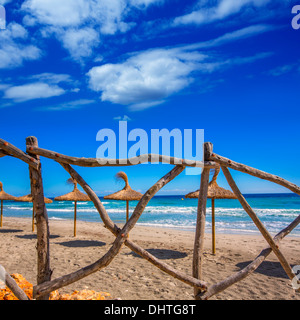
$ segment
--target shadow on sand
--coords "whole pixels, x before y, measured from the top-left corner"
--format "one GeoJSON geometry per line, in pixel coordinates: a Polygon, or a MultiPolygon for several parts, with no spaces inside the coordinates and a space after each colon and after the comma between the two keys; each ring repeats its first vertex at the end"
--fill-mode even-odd
{"type": "MultiPolygon", "coordinates": [[[[263,261],[262,263],[254,272],[262,274],[267,276],[279,278],[288,279],[288,277],[285,272],[280,263],[279,262],[263,261]]],[[[241,269],[243,269],[244,268],[252,262],[253,261],[245,261],[247,262],[242,262],[235,265],[241,269]]]]}
{"type": "Polygon", "coordinates": [[[99,247],[104,246],[107,244],[105,243],[100,241],[90,240],[71,240],[73,241],[68,241],[57,243],[58,244],[67,247],[99,247]]]}
{"type": "MultiPolygon", "coordinates": [[[[154,249],[147,249],[145,250],[154,256],[159,259],[165,260],[170,259],[181,259],[187,257],[187,253],[177,251],[173,250],[165,249],[156,249],[152,248],[154,249]]],[[[129,253],[128,254],[135,256],[133,257],[137,257],[141,258],[139,255],[133,252],[129,253]]]]}

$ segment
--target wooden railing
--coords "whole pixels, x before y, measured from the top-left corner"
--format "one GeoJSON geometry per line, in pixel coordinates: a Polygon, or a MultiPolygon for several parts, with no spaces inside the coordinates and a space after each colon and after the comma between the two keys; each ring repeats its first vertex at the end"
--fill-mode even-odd
{"type": "MultiPolygon", "coordinates": [[[[279,247],[280,241],[294,229],[300,222],[300,215],[289,225],[273,238],[243,196],[232,177],[228,168],[240,171],[259,178],[273,182],[285,187],[300,196],[300,187],[282,178],[236,162],[213,153],[213,147],[211,143],[204,143],[204,161],[200,162],[157,155],[148,154],[129,159],[113,159],[81,158],[67,156],[59,153],[40,148],[36,137],[27,137],[26,142],[26,153],[0,138],[0,157],[9,156],[15,157],[25,162],[29,165],[30,178],[34,209],[36,214],[37,234],[37,251],[38,255],[37,272],[37,283],[33,288],[33,298],[39,300],[48,300],[50,292],[75,282],[87,276],[108,266],[120,251],[124,244],[133,251],[169,275],[193,287],[195,299],[200,300],[208,299],[244,278],[254,271],[268,256],[273,250],[289,278],[293,280],[295,276],[292,269],[279,247]],[[95,262],[69,274],[64,275],[51,281],[52,271],[50,267],[49,232],[48,216],[44,200],[44,196],[40,156],[54,160],[61,165],[84,190],[90,198],[98,212],[106,228],[115,235],[115,240],[109,250],[95,262]],[[161,261],[142,248],[128,237],[129,232],[133,229],[149,202],[158,191],[184,171],[185,167],[203,167],[201,178],[197,214],[197,219],[194,246],[192,275],[188,275],[161,261]],[[205,228],[207,196],[210,170],[220,166],[232,190],[241,204],[265,239],[268,245],[248,266],[219,283],[208,286],[202,276],[203,264],[204,234],[205,228]],[[139,202],[130,218],[122,228],[118,227],[110,218],[100,199],[93,190],[71,165],[87,167],[120,166],[128,166],[148,162],[154,158],[160,162],[173,164],[174,168],[147,190],[139,202]]],[[[6,283],[19,299],[28,299],[22,291],[5,272],[6,283]]]]}

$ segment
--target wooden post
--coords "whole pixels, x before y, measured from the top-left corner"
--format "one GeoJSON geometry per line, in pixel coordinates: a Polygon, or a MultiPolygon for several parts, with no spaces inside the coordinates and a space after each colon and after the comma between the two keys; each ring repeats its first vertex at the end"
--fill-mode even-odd
{"type": "MultiPolygon", "coordinates": [[[[195,237],[193,259],[193,277],[202,280],[202,268],[204,245],[205,224],[206,214],[206,208],[207,198],[209,179],[209,175],[210,169],[204,168],[201,175],[201,179],[199,195],[198,201],[197,218],[196,230],[195,237]]],[[[204,143],[204,161],[209,158],[212,152],[213,147],[211,143],[204,143]]],[[[202,291],[198,288],[194,288],[195,299],[200,299],[196,297],[202,291]]]]}
{"type": "Polygon", "coordinates": [[[35,216],[34,206],[33,204],[32,213],[32,232],[34,232],[34,217],[35,219],[34,215],[35,216]]]}
{"type": "Polygon", "coordinates": [[[128,222],[129,218],[129,202],[127,199],[126,204],[126,222],[128,222]]]}
{"type": "Polygon", "coordinates": [[[221,168],[226,178],[228,183],[240,202],[244,209],[248,214],[263,236],[270,246],[277,257],[288,276],[292,280],[295,276],[288,262],[271,236],[267,230],[261,222],[244,197],[241,193],[231,175],[228,168],[221,166],[221,168]]]}
{"type": "MultiPolygon", "coordinates": [[[[50,268],[49,240],[49,230],[48,217],[46,208],[44,200],[44,194],[40,160],[39,161],[39,156],[28,154],[32,157],[38,162],[38,168],[36,169],[31,166],[29,166],[30,179],[31,183],[31,192],[33,199],[33,205],[36,216],[37,232],[37,283],[40,284],[51,280],[51,276],[52,272],[50,268]]],[[[34,147],[38,147],[38,140],[34,137],[28,137],[26,140],[26,145],[30,150],[30,146],[34,147]]],[[[49,300],[49,293],[38,297],[38,300],[49,300]]]]}
{"type": "Polygon", "coordinates": [[[4,226],[3,225],[3,200],[1,200],[1,212],[0,223],[0,227],[4,226]]]}
{"type": "Polygon", "coordinates": [[[75,201],[74,214],[74,237],[76,237],[76,227],[77,213],[77,201],[75,201]]]}
{"type": "Polygon", "coordinates": [[[216,199],[212,198],[212,228],[212,252],[214,256],[216,253],[216,245],[215,228],[215,200],[216,199]]]}

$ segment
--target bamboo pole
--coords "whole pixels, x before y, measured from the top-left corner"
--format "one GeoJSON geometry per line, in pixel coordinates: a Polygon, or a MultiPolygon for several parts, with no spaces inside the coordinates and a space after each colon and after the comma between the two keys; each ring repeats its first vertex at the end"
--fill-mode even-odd
{"type": "Polygon", "coordinates": [[[261,233],[272,249],[276,255],[286,273],[291,280],[294,278],[294,274],[289,264],[284,256],[281,252],[271,236],[267,230],[261,222],[255,213],[245,199],[238,188],[233,179],[227,167],[225,167],[221,166],[223,172],[226,178],[228,183],[240,202],[244,209],[248,214],[261,233]]]}
{"type": "MultiPolygon", "coordinates": [[[[29,166],[30,179],[31,185],[31,192],[33,199],[33,207],[36,215],[37,233],[37,284],[41,284],[45,282],[50,280],[52,272],[50,268],[50,254],[49,235],[49,231],[48,216],[44,200],[43,182],[42,178],[41,167],[40,161],[38,156],[32,155],[38,163],[38,169],[29,166]]],[[[27,145],[38,146],[38,140],[34,137],[29,137],[25,140],[27,145]]],[[[49,294],[45,294],[45,295],[38,297],[38,300],[49,300],[49,294]]]]}
{"type": "Polygon", "coordinates": [[[212,205],[212,252],[214,256],[216,253],[216,244],[215,227],[215,199],[213,198],[211,199],[212,205]]]}

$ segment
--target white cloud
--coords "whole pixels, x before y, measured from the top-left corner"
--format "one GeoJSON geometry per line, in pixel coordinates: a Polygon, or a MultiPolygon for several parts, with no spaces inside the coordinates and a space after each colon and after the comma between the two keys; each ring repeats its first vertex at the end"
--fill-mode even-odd
{"type": "Polygon", "coordinates": [[[164,103],[166,101],[164,100],[157,100],[159,101],[145,102],[137,103],[130,105],[130,108],[128,108],[132,111],[141,111],[152,107],[157,106],[164,103]]]}
{"type": "Polygon", "coordinates": [[[88,17],[89,13],[89,7],[84,0],[63,0],[65,1],[57,0],[28,0],[23,3],[22,8],[25,11],[31,14],[39,23],[48,25],[52,25],[57,27],[62,26],[60,27],[76,26],[80,24],[84,20],[88,17]]]}
{"type": "Polygon", "coordinates": [[[185,46],[186,49],[202,49],[214,47],[218,46],[238,40],[244,39],[250,37],[261,34],[265,32],[271,31],[277,28],[277,27],[271,25],[265,24],[260,24],[256,25],[250,26],[244,28],[233,31],[225,34],[219,37],[214,39],[185,46]]]}
{"type": "Polygon", "coordinates": [[[81,99],[77,100],[68,102],[53,106],[49,106],[44,108],[39,108],[39,110],[46,111],[64,111],[78,109],[90,104],[92,104],[96,102],[95,100],[87,99],[81,99]]]}
{"type": "Polygon", "coordinates": [[[63,47],[69,51],[72,58],[76,61],[82,62],[82,58],[85,57],[91,56],[94,48],[98,46],[100,42],[99,34],[95,30],[91,28],[87,28],[77,29],[71,28],[73,29],[67,29],[66,31],[58,29],[56,33],[58,38],[62,41],[63,47]]]}
{"type": "Polygon", "coordinates": [[[205,24],[224,19],[232,15],[240,12],[245,6],[259,7],[264,6],[272,0],[220,0],[216,2],[213,2],[214,6],[208,7],[206,2],[203,3],[206,5],[202,5],[202,1],[199,1],[197,5],[192,12],[176,18],[174,20],[174,25],[189,24],[205,24]]]}
{"type": "Polygon", "coordinates": [[[22,65],[25,60],[35,60],[41,57],[41,53],[40,49],[33,45],[29,44],[28,38],[28,34],[25,28],[20,25],[16,23],[10,23],[5,30],[1,30],[0,35],[0,68],[12,68],[17,67],[22,65]]]}
{"type": "Polygon", "coordinates": [[[129,0],[130,4],[137,7],[141,8],[142,7],[147,7],[153,4],[161,4],[165,1],[163,0],[129,0]]]}
{"type": "Polygon", "coordinates": [[[240,57],[231,57],[227,58],[210,53],[204,54],[198,51],[222,45],[234,41],[272,30],[272,26],[262,25],[257,25],[238,30],[224,35],[218,38],[203,42],[188,45],[184,45],[173,48],[159,48],[131,54],[128,59],[121,63],[113,64],[105,64],[92,68],[88,73],[90,89],[101,93],[101,100],[118,104],[129,105],[131,111],[141,110],[164,103],[165,99],[189,86],[194,81],[194,73],[208,74],[220,69],[232,66],[255,62],[255,61],[269,57],[273,53],[258,53],[252,56],[240,57]]]}
{"type": "Polygon", "coordinates": [[[4,5],[11,2],[13,0],[0,0],[0,5],[4,5]]]}
{"type": "Polygon", "coordinates": [[[175,49],[155,49],[135,54],[123,63],[117,64],[108,64],[92,68],[88,74],[90,81],[90,86],[92,90],[102,92],[101,97],[102,101],[109,101],[115,103],[128,105],[132,104],[138,106],[153,105],[171,95],[181,90],[190,84],[192,80],[190,76],[191,72],[195,70],[199,61],[203,60],[205,56],[195,52],[190,53],[175,49]]]}
{"type": "Polygon", "coordinates": [[[57,84],[63,82],[72,82],[70,75],[66,74],[45,73],[44,73],[40,74],[37,74],[29,77],[26,79],[33,80],[38,80],[41,82],[45,82],[51,84],[57,84]]]}
{"type": "Polygon", "coordinates": [[[50,85],[46,83],[43,83],[37,82],[35,83],[27,84],[18,86],[14,86],[7,88],[4,92],[4,98],[8,99],[12,99],[17,102],[21,102],[35,99],[48,98],[56,96],[59,96],[65,93],[65,90],[56,85],[50,85]]]}
{"type": "Polygon", "coordinates": [[[161,4],[165,0],[68,0],[25,0],[22,6],[22,11],[26,13],[23,19],[23,23],[29,27],[36,25],[42,25],[41,32],[43,36],[47,37],[53,34],[61,42],[64,48],[68,50],[75,61],[82,63],[84,58],[92,56],[93,50],[101,44],[101,37],[114,35],[117,33],[125,33],[137,24],[132,21],[126,21],[129,12],[133,9],[145,9],[154,4],[161,4]]]}
{"type": "Polygon", "coordinates": [[[82,62],[82,58],[91,56],[94,48],[100,44],[100,35],[113,35],[119,32],[126,32],[136,23],[130,22],[125,22],[124,20],[127,14],[128,6],[127,0],[103,0],[99,1],[95,0],[36,0],[27,0],[23,3],[22,8],[27,14],[24,18],[23,22],[30,26],[35,24],[39,24],[43,26],[42,33],[45,37],[54,34],[62,43],[64,48],[68,50],[74,60],[82,62]]]}
{"type": "Polygon", "coordinates": [[[288,73],[292,71],[298,71],[299,73],[300,69],[299,66],[299,62],[291,64],[279,66],[273,69],[266,73],[268,74],[275,77],[283,75],[288,73]]]}

